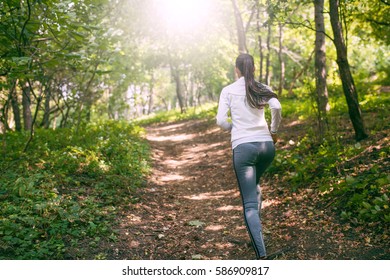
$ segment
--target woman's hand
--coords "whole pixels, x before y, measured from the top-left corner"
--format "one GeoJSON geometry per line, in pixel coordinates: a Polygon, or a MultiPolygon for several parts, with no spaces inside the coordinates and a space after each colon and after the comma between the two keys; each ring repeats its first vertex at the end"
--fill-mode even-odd
{"type": "Polygon", "coordinates": [[[276,133],[272,133],[271,136],[273,140],[273,141],[275,145],[278,141],[278,137],[276,133]]]}

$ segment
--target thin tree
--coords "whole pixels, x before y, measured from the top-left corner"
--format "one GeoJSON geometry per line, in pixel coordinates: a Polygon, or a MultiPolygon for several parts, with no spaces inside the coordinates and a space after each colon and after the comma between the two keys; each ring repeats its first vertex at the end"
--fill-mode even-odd
{"type": "Polygon", "coordinates": [[[270,85],[271,76],[270,67],[271,44],[272,30],[272,24],[274,15],[272,6],[270,0],[267,0],[267,11],[268,15],[267,28],[268,28],[267,35],[267,43],[266,66],[265,83],[268,85],[270,85]]]}
{"type": "Polygon", "coordinates": [[[16,80],[12,80],[10,88],[10,93],[9,91],[10,96],[12,109],[14,117],[15,126],[15,130],[17,131],[21,131],[22,129],[21,121],[19,104],[18,99],[17,91],[16,91],[18,83],[18,82],[17,78],[16,80]]]}
{"type": "Polygon", "coordinates": [[[237,4],[236,0],[232,0],[232,4],[233,6],[235,19],[237,32],[238,40],[238,49],[239,53],[246,53],[248,52],[246,44],[246,37],[245,30],[243,22],[240,11],[237,4]]]}
{"type": "Polygon", "coordinates": [[[260,21],[260,7],[261,9],[260,1],[257,6],[256,21],[256,29],[258,36],[259,55],[260,56],[259,67],[259,81],[262,81],[263,77],[263,68],[264,54],[263,50],[261,32],[261,28],[263,25],[260,21]]]}
{"type": "Polygon", "coordinates": [[[320,139],[322,139],[327,129],[327,112],[330,109],[328,101],[328,94],[326,76],[327,78],[326,61],[325,31],[324,14],[324,0],[314,0],[315,20],[315,27],[316,31],[315,42],[315,68],[316,90],[316,96],[318,108],[318,119],[319,131],[320,139]]]}
{"type": "Polygon", "coordinates": [[[24,125],[24,130],[29,131],[32,129],[32,122],[33,122],[31,110],[31,92],[30,87],[26,81],[26,83],[23,87],[22,85],[22,93],[23,91],[22,98],[23,117],[24,125]]]}
{"type": "Polygon", "coordinates": [[[344,94],[348,105],[349,115],[355,131],[355,137],[357,141],[363,140],[369,136],[365,133],[365,129],[361,111],[358,100],[358,96],[353,77],[351,73],[347,55],[347,48],[344,39],[342,26],[339,15],[339,0],[329,0],[330,19],[332,28],[334,36],[334,43],[336,48],[337,54],[337,62],[339,69],[340,76],[342,83],[344,94]]]}
{"type": "Polygon", "coordinates": [[[178,66],[173,65],[171,61],[170,64],[169,62],[170,66],[171,74],[175,82],[176,86],[176,96],[178,100],[181,112],[181,113],[185,113],[186,111],[186,104],[184,96],[184,89],[182,80],[180,74],[180,70],[179,72],[178,66]]]}
{"type": "Polygon", "coordinates": [[[279,83],[278,92],[279,96],[281,95],[284,87],[285,71],[285,63],[283,53],[283,24],[281,23],[279,23],[279,46],[278,55],[280,67],[280,72],[279,83]]]}

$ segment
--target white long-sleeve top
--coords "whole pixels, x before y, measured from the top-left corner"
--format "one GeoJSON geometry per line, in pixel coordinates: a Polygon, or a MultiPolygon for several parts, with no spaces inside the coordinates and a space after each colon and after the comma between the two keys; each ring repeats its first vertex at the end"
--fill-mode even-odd
{"type": "MultiPolygon", "coordinates": [[[[243,76],[235,82],[225,87],[221,92],[216,120],[218,125],[224,129],[231,131],[232,150],[241,143],[256,142],[273,141],[264,114],[264,109],[253,108],[246,102],[245,80],[243,76]],[[231,122],[228,121],[228,113],[230,109],[231,122]]],[[[271,123],[270,128],[273,133],[277,132],[281,119],[281,105],[277,98],[271,98],[268,102],[271,112],[271,123]]]]}

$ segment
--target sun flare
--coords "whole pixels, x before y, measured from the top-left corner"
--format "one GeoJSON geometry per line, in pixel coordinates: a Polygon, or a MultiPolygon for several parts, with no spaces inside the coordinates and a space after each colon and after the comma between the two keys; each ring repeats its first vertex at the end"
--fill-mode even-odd
{"type": "Polygon", "coordinates": [[[210,15],[211,5],[212,1],[208,0],[155,0],[155,3],[158,15],[168,31],[175,32],[186,32],[197,31],[203,27],[207,24],[207,20],[210,15]]]}

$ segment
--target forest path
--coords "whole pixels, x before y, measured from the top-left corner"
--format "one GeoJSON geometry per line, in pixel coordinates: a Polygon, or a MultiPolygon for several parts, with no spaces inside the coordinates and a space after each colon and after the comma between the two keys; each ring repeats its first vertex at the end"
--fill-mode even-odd
{"type": "MultiPolygon", "coordinates": [[[[255,254],[249,244],[250,240],[245,228],[240,197],[237,186],[232,164],[229,134],[220,130],[213,122],[202,120],[192,120],[173,123],[155,125],[147,127],[147,139],[152,149],[152,171],[145,188],[139,190],[137,194],[140,199],[139,203],[130,206],[124,214],[120,224],[120,246],[112,257],[118,259],[248,259],[255,259],[255,254]]],[[[263,200],[262,219],[266,245],[269,254],[283,249],[283,254],[278,255],[276,259],[364,259],[389,258],[388,249],[370,244],[370,238],[348,224],[340,224],[330,211],[319,204],[318,194],[311,190],[303,189],[294,193],[285,188],[278,187],[276,180],[271,180],[271,175],[266,174],[262,182],[263,200]]],[[[297,127],[284,127],[285,130],[291,129],[296,132],[297,127]]],[[[277,149],[282,147],[282,142],[277,144],[277,149]]]]}

